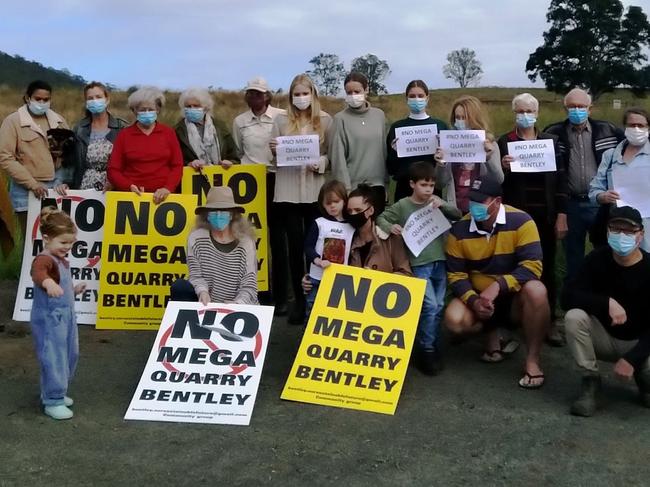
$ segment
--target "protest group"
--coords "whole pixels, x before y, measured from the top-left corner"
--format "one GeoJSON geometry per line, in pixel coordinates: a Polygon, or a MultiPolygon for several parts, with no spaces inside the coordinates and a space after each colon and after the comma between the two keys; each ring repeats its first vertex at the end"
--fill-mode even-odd
{"type": "MultiPolygon", "coordinates": [[[[83,90],[86,115],[72,127],[50,107],[57,94],[47,82],[34,81],[25,89],[24,102],[0,127],[0,165],[9,183],[0,187],[0,201],[9,202],[26,239],[22,279],[31,279],[28,289],[19,288],[17,300],[25,299],[40,370],[41,400],[45,414],[55,419],[71,419],[74,401],[66,394],[79,357],[76,307],[93,296],[84,281],[93,276],[100,281],[97,320],[160,326],[167,302],[177,306],[170,329],[161,330],[160,346],[152,352],[161,367],[145,374],[152,382],[194,380],[204,386],[246,384],[249,371],[263,360],[265,346],[260,345],[263,317],[250,310],[274,306],[273,315],[307,329],[283,397],[296,400],[312,391],[299,380],[363,390],[367,400],[372,392],[398,393],[409,361],[424,375],[443,373],[443,356],[455,353],[451,345],[479,334],[485,344],[479,359],[489,365],[507,360],[520,345],[514,327],[521,326],[525,357],[514,387],[539,390],[545,383],[543,345],[567,346],[582,377],[570,414],[591,417],[596,411],[601,393],[600,360],[614,363],[614,375],[637,384],[640,404],[650,408],[650,326],[643,303],[650,285],[650,235],[643,232],[650,219],[650,168],[649,113],[642,108],[626,108],[620,126],[590,117],[592,99],[586,91],[575,87],[562,99],[568,117],[545,128],[537,125],[539,101],[525,92],[512,99],[512,130],[500,136],[490,131],[487,109],[476,96],[459,96],[448,115],[432,116],[427,84],[419,79],[409,82],[404,93],[405,118],[389,125],[383,111],[368,103],[368,79],[353,71],[344,79],[345,108],[333,116],[321,110],[318,91],[310,77],[302,73],[291,81],[286,108],[273,107],[273,93],[261,76],[249,81],[242,92],[249,109],[230,122],[213,117],[213,97],[207,89],[188,89],[179,96],[182,119],[172,128],[157,121],[166,104],[162,90],[142,86],[127,97],[133,124],[111,114],[110,93],[103,83],[91,82],[83,90]],[[90,215],[102,214],[104,229],[101,254],[81,235],[93,231],[92,218],[78,220],[61,202],[67,198],[90,215]],[[223,375],[178,372],[180,363],[229,365],[231,372],[223,375]],[[184,336],[185,325],[206,349],[173,348],[169,343],[184,336]],[[564,245],[567,278],[558,286],[556,246],[564,245]],[[344,371],[305,365],[306,358],[346,363],[344,371]],[[226,353],[209,340],[211,330],[233,347],[226,353]],[[328,346],[325,339],[359,343],[355,350],[328,346]],[[82,269],[69,264],[71,249],[87,262],[82,269]],[[136,294],[148,286],[164,289],[164,296],[136,294]],[[346,315],[328,315],[326,307],[344,306],[346,315]],[[27,219],[31,201],[39,201],[34,222],[27,219]],[[148,277],[134,271],[141,263],[154,271],[148,277]],[[232,319],[211,325],[220,312],[232,319]],[[252,351],[234,349],[249,339],[252,351]],[[402,377],[368,373],[402,371],[402,377]],[[308,342],[310,333],[323,339],[308,342]],[[391,356],[393,348],[406,356],[391,356]]],[[[135,393],[142,400],[248,405],[250,395],[158,391],[145,388],[135,393]]],[[[359,404],[338,389],[330,389],[328,401],[359,404]]],[[[384,412],[382,399],[370,400],[380,412],[384,412]]]]}

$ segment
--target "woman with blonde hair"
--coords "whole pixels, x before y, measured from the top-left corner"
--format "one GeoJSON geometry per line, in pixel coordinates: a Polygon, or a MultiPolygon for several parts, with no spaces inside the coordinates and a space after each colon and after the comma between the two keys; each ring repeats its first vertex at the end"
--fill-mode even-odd
{"type": "Polygon", "coordinates": [[[500,183],[505,179],[501,165],[499,148],[493,135],[489,131],[489,124],[488,117],[479,99],[473,96],[465,95],[455,100],[452,106],[450,116],[450,125],[456,130],[483,130],[487,133],[484,146],[486,154],[486,160],[457,164],[445,164],[444,159],[444,151],[439,147],[434,156],[437,163],[437,173],[436,178],[445,199],[459,208],[465,215],[469,210],[469,193],[473,181],[479,177],[487,174],[500,183]]]}
{"type": "Polygon", "coordinates": [[[252,228],[243,214],[244,208],[235,204],[232,189],[227,186],[211,187],[207,196],[205,204],[195,210],[197,217],[195,227],[188,237],[187,250],[187,262],[189,270],[189,280],[179,279],[171,286],[171,299],[179,301],[199,301],[206,306],[209,302],[222,303],[257,304],[257,264],[255,238],[252,228]]]}
{"type": "Polygon", "coordinates": [[[328,114],[321,110],[317,90],[312,80],[305,74],[300,74],[293,79],[289,92],[289,104],[286,114],[279,114],[275,117],[270,146],[274,155],[278,136],[319,135],[320,155],[319,161],[308,165],[294,166],[278,166],[276,173],[274,204],[274,213],[281,216],[275,224],[277,237],[271,243],[273,287],[274,299],[277,308],[286,308],[287,295],[285,272],[288,263],[295,302],[288,321],[293,324],[302,324],[305,312],[305,301],[301,286],[301,280],[306,268],[303,247],[305,231],[309,228],[318,215],[317,202],[319,191],[325,180],[325,172],[329,167],[328,149],[332,119],[328,114]]]}

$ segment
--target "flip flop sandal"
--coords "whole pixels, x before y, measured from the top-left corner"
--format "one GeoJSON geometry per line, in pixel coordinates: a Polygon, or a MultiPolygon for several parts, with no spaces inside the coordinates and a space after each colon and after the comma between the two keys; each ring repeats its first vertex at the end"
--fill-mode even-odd
{"type": "Polygon", "coordinates": [[[545,381],[545,374],[532,375],[527,372],[525,372],[524,376],[518,381],[518,385],[522,388],[527,389],[539,389],[544,385],[545,381]],[[532,381],[541,379],[541,382],[536,384],[532,383],[532,381]]]}
{"type": "Polygon", "coordinates": [[[500,342],[501,348],[501,352],[506,355],[509,355],[513,353],[518,349],[520,345],[519,341],[513,339],[510,339],[506,340],[501,340],[500,342]]]}
{"type": "Polygon", "coordinates": [[[506,357],[504,353],[501,349],[496,349],[498,350],[486,351],[480,356],[480,360],[485,363],[489,363],[493,364],[502,362],[506,357]]]}

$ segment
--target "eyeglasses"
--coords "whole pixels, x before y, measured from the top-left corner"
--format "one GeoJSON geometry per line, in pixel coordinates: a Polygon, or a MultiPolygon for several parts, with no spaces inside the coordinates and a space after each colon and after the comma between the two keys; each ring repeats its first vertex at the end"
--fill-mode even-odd
{"type": "Polygon", "coordinates": [[[641,230],[640,228],[632,229],[628,227],[622,228],[623,227],[613,226],[608,226],[608,231],[612,233],[622,233],[629,236],[633,236],[641,230]]]}

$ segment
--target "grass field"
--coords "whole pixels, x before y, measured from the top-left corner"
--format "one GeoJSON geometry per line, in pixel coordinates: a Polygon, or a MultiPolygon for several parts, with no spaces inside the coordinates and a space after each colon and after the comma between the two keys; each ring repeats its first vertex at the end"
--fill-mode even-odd
{"type": "MultiPolygon", "coordinates": [[[[511,109],[511,100],[517,94],[526,91],[534,95],[540,102],[540,109],[538,126],[543,127],[551,123],[565,118],[561,96],[542,89],[486,87],[485,88],[443,89],[431,91],[428,112],[432,115],[448,121],[451,107],[455,99],[462,95],[469,94],[476,96],[486,105],[489,114],[491,130],[497,137],[511,129],[513,122],[513,115],[511,109]]],[[[596,103],[592,112],[592,117],[608,120],[619,126],[624,108],[638,105],[650,110],[650,98],[643,99],[635,98],[627,90],[618,90],[614,93],[603,95],[596,103]],[[622,109],[613,109],[613,99],[621,100],[622,109]]],[[[62,89],[53,91],[52,108],[63,116],[71,126],[83,117],[84,109],[82,91],[75,89],[62,89]]],[[[247,109],[242,92],[228,91],[213,92],[215,102],[214,115],[230,125],[235,116],[247,109]]],[[[408,112],[403,93],[369,98],[371,103],[385,112],[389,121],[393,122],[406,116],[408,112]]],[[[0,86],[0,120],[18,108],[22,102],[22,91],[0,86]]],[[[179,92],[166,92],[167,102],[160,119],[163,123],[173,125],[181,118],[181,112],[178,103],[179,92]]],[[[5,259],[0,254],[0,278],[16,278],[19,272],[18,266],[19,254],[15,251],[5,259]]],[[[111,112],[128,120],[134,120],[126,106],[127,93],[122,91],[111,93],[111,112]]],[[[333,115],[345,107],[344,102],[340,99],[325,97],[322,101],[322,109],[333,115]]],[[[279,95],[274,98],[273,105],[283,108],[287,106],[287,95],[279,95]]]]}

